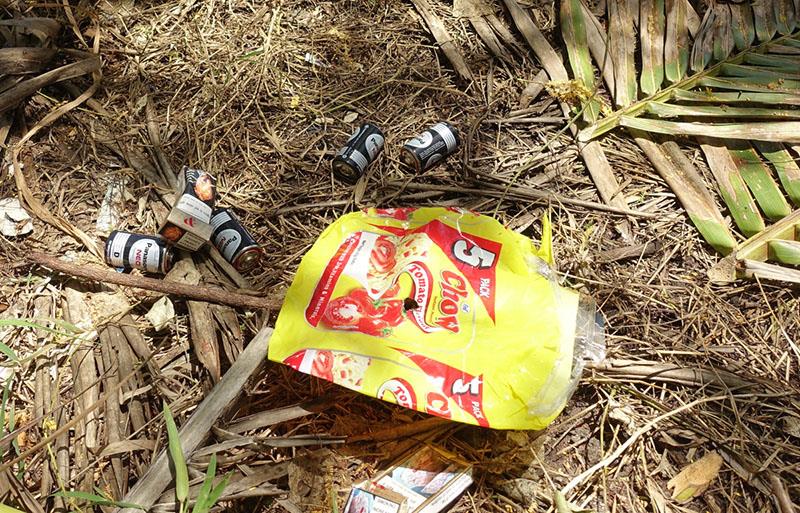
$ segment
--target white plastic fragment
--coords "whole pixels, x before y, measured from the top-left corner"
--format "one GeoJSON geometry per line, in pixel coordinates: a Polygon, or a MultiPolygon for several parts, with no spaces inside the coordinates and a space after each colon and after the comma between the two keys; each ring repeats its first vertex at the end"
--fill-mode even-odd
{"type": "Polygon", "coordinates": [[[149,312],[144,317],[153,325],[154,329],[158,332],[162,331],[175,317],[174,306],[166,295],[154,303],[149,312]]]}
{"type": "Polygon", "coordinates": [[[24,235],[29,233],[33,230],[33,226],[30,215],[21,206],[18,198],[4,198],[0,200],[0,232],[7,237],[14,237],[24,235]]]}
{"type": "Polygon", "coordinates": [[[104,197],[98,213],[98,217],[96,223],[96,230],[99,235],[109,235],[114,229],[118,228],[122,218],[122,212],[124,208],[125,196],[125,179],[112,179],[109,183],[104,197]]]}
{"type": "Polygon", "coordinates": [[[329,64],[325,63],[320,59],[307,51],[304,56],[304,61],[312,65],[325,68],[329,67],[329,64]]]}

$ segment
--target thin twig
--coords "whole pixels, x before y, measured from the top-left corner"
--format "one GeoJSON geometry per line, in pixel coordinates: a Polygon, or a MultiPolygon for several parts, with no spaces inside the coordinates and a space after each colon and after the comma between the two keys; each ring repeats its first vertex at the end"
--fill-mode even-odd
{"type": "Polygon", "coordinates": [[[592,466],[574,478],[565,486],[561,489],[561,493],[565,495],[585,481],[588,478],[598,471],[608,466],[618,458],[637,440],[660,422],[679,413],[692,408],[700,404],[715,401],[725,400],[729,396],[715,396],[696,400],[658,416],[647,423],[635,432],[610,455],[592,466]]]}

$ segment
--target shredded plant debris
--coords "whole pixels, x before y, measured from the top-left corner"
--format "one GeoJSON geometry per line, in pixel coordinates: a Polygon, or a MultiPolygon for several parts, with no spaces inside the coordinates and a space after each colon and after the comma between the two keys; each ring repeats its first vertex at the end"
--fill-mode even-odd
{"type": "MultiPolygon", "coordinates": [[[[800,301],[798,288],[755,280],[714,286],[705,273],[722,257],[702,239],[672,191],[628,136],[616,131],[598,140],[620,184],[612,202],[598,193],[559,102],[577,105],[593,94],[572,81],[530,88],[543,68],[504,2],[456,2],[464,17],[454,16],[449,2],[384,0],[266,2],[177,0],[163,3],[103,0],[89,3],[5,3],[5,19],[50,18],[62,26],[57,36],[39,29],[17,45],[45,50],[25,73],[2,69],[0,97],[19,83],[68,65],[81,66],[36,88],[0,112],[3,164],[0,175],[0,200],[17,197],[31,218],[7,216],[0,242],[0,503],[24,511],[111,511],[145,505],[155,512],[177,512],[182,499],[167,459],[156,459],[169,445],[164,403],[180,429],[187,470],[185,504],[196,503],[214,454],[215,482],[229,476],[214,511],[342,511],[352,485],[376,475],[412,447],[432,442],[472,464],[474,484],[454,502],[450,512],[617,511],[787,512],[800,501],[800,301]],[[508,228],[539,241],[543,214],[551,213],[558,281],[595,299],[606,325],[607,360],[591,364],[564,412],[542,432],[499,431],[451,423],[368,397],[266,360],[266,335],[303,255],[331,222],[349,211],[369,207],[453,206],[495,217],[508,228]],[[217,178],[218,205],[232,209],[265,251],[259,266],[241,275],[212,252],[182,253],[166,280],[196,291],[220,289],[262,302],[267,308],[238,306],[71,276],[31,261],[40,252],[81,268],[105,267],[101,252],[109,228],[154,235],[168,214],[176,176],[183,166],[207,170],[217,178]],[[334,179],[329,161],[363,122],[375,123],[385,134],[384,152],[353,187],[334,179]],[[460,152],[419,174],[400,164],[402,143],[441,120],[456,126],[462,138],[460,152]],[[713,469],[684,487],[674,486],[710,454],[719,455],[713,469]],[[457,51],[472,80],[455,71],[444,49],[457,51]],[[434,17],[450,39],[437,42],[434,17]],[[492,34],[504,56],[494,55],[487,34],[492,34]]],[[[516,1],[561,55],[553,3],[516,1]]],[[[682,140],[680,145],[708,178],[699,145],[682,140]]],[[[4,46],[14,47],[11,28],[0,24],[4,46]]]]}

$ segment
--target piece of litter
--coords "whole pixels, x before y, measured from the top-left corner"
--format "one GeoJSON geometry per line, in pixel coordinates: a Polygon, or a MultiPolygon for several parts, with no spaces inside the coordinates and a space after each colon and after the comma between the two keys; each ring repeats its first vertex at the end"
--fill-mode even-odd
{"type": "Polygon", "coordinates": [[[552,269],[551,231],[548,218],[544,218],[540,249],[529,239],[506,229],[495,219],[455,208],[426,207],[422,208],[373,208],[345,215],[325,230],[303,259],[279,315],[269,347],[269,359],[373,397],[451,420],[500,429],[544,429],[561,411],[571,395],[586,359],[601,358],[604,352],[603,330],[592,298],[556,284],[552,269]]]}
{"type": "Polygon", "coordinates": [[[357,112],[349,111],[343,118],[343,122],[346,123],[351,123],[355,121],[358,117],[358,113],[357,112]]]}
{"type": "Polygon", "coordinates": [[[325,68],[329,67],[329,65],[323,62],[319,58],[308,52],[304,56],[304,61],[312,65],[325,68]]]}
{"type": "Polygon", "coordinates": [[[113,180],[109,183],[98,213],[98,217],[96,223],[96,230],[99,235],[108,235],[113,230],[118,228],[122,217],[122,211],[124,207],[125,185],[125,178],[113,180]]]}
{"type": "Polygon", "coordinates": [[[33,226],[30,215],[21,206],[18,198],[4,198],[0,200],[0,232],[7,237],[14,237],[24,235],[29,233],[33,230],[33,226]]]}
{"type": "Polygon", "coordinates": [[[431,446],[424,446],[406,456],[371,480],[356,485],[352,490],[344,509],[345,513],[356,512],[375,513],[408,511],[410,513],[436,513],[443,510],[459,496],[472,482],[472,465],[439,448],[431,446]],[[386,507],[381,509],[378,505],[386,507]]]}
{"type": "Polygon", "coordinates": [[[154,329],[158,332],[162,331],[175,317],[175,312],[173,304],[166,296],[155,302],[151,308],[145,316],[146,319],[153,325],[154,329]]]}

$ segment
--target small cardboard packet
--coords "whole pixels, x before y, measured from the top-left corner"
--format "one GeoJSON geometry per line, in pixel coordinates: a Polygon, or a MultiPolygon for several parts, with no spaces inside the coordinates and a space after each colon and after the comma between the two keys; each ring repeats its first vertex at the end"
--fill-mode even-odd
{"type": "Polygon", "coordinates": [[[189,251],[195,251],[201,248],[210,238],[213,232],[213,228],[210,223],[213,209],[217,194],[215,178],[205,171],[184,167],[180,174],[177,191],[178,197],[167,219],[159,230],[159,234],[172,244],[181,249],[189,251]]]}
{"type": "Polygon", "coordinates": [[[412,453],[408,454],[370,481],[357,485],[351,492],[344,513],[440,513],[472,484],[472,465],[437,447],[427,445],[412,453]]]}
{"type": "Polygon", "coordinates": [[[383,489],[367,482],[353,488],[351,491],[344,509],[344,513],[408,513],[407,501],[405,497],[392,491],[383,489]]]}

